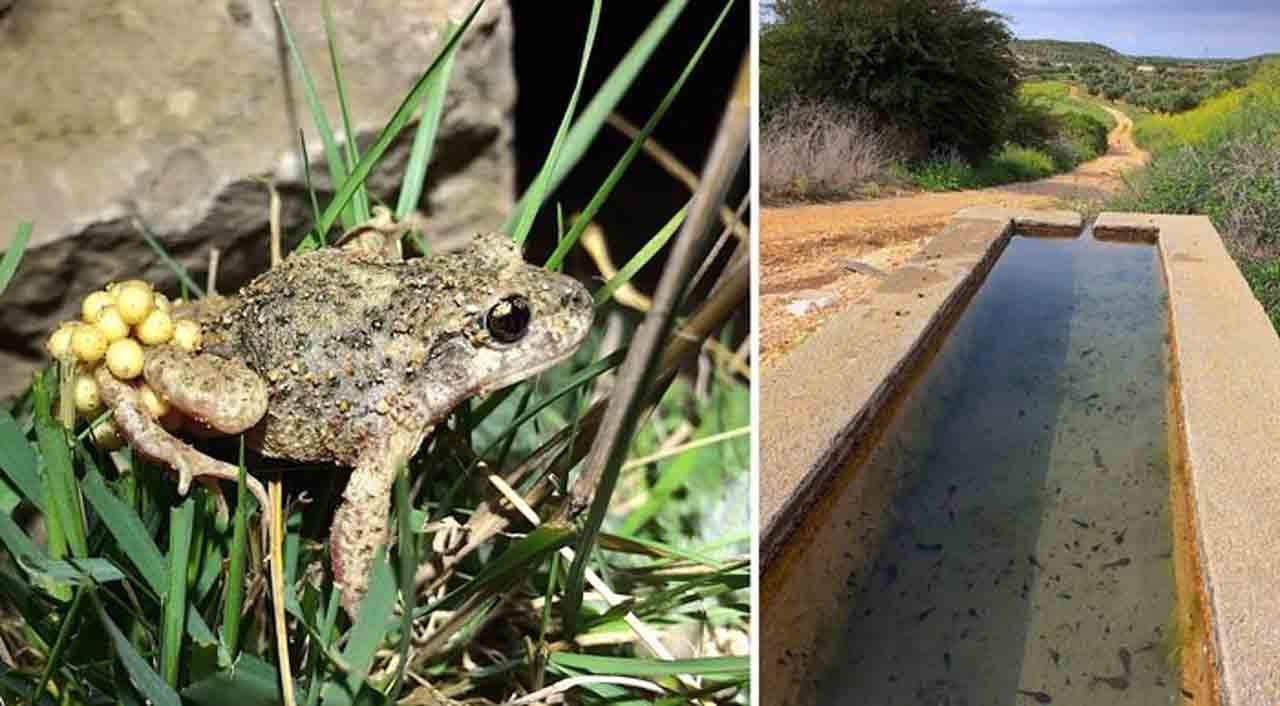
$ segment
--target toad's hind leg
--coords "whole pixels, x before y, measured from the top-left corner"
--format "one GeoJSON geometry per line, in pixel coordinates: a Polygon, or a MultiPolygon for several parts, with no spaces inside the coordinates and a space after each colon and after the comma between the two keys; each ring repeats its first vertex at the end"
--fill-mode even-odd
{"type": "Polygon", "coordinates": [[[229,435],[243,432],[258,423],[267,412],[269,391],[265,380],[241,361],[225,358],[207,353],[190,353],[173,346],[162,346],[148,352],[143,371],[147,383],[185,415],[218,432],[229,435]]]}
{"type": "MultiPolygon", "coordinates": [[[[146,412],[137,388],[116,378],[102,365],[95,374],[104,402],[112,409],[113,419],[125,438],[129,440],[135,451],[148,458],[172,467],[179,474],[179,492],[185,496],[193,479],[213,478],[237,482],[240,468],[205,455],[171,434],[146,412]]],[[[263,508],[269,507],[265,490],[257,480],[246,476],[246,484],[263,508]]]]}
{"type": "Polygon", "coordinates": [[[353,620],[357,617],[360,603],[367,591],[374,558],[379,548],[386,545],[392,485],[397,475],[417,450],[426,433],[397,430],[381,441],[373,443],[360,457],[343,493],[343,500],[335,514],[330,537],[330,549],[334,579],[340,589],[342,606],[353,620]]]}

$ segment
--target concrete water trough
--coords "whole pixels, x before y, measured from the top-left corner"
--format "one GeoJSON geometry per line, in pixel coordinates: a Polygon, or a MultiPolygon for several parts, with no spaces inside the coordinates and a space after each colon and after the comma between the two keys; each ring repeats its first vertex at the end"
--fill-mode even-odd
{"type": "Polygon", "coordinates": [[[762,379],[760,405],[761,692],[765,703],[952,704],[1066,703],[1275,705],[1280,702],[1280,340],[1207,219],[1202,217],[1104,213],[1089,226],[1077,213],[983,208],[962,210],[920,254],[885,280],[874,294],[843,311],[762,379]]]}

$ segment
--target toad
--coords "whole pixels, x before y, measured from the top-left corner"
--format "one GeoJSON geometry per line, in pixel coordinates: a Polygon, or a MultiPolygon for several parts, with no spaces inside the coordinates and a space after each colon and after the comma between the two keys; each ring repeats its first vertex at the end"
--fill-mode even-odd
{"type": "MultiPolygon", "coordinates": [[[[592,297],[578,280],[525,263],[518,245],[500,234],[479,235],[464,251],[402,260],[398,228],[384,215],[346,237],[338,246],[292,255],[230,297],[210,296],[186,307],[182,314],[203,326],[203,349],[194,353],[170,344],[148,349],[142,379],[186,417],[196,434],[243,435],[247,446],[268,457],[304,462],[330,462],[353,469],[331,527],[330,548],[334,576],[344,607],[353,617],[365,592],[375,552],[386,540],[393,480],[433,430],[464,400],[505,387],[545,370],[571,355],[587,336],[593,317],[592,297]]],[[[139,453],[176,470],[183,494],[193,479],[237,479],[238,467],[204,454],[164,428],[141,404],[138,384],[117,380],[103,365],[95,376],[120,432],[139,453]]]]}

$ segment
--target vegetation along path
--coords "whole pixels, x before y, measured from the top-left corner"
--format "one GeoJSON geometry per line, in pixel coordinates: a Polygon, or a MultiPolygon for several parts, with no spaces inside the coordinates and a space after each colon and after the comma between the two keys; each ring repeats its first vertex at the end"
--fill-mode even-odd
{"type": "Polygon", "coordinates": [[[1068,172],[1040,180],[975,190],[923,193],[879,199],[761,209],[761,364],[766,369],[842,308],[872,291],[880,278],[916,254],[925,241],[939,231],[957,210],[976,205],[1034,208],[1071,208],[1086,210],[1122,189],[1122,175],[1142,166],[1149,156],[1133,142],[1133,122],[1122,112],[1103,106],[1118,122],[1108,136],[1108,152],[1068,172]]]}

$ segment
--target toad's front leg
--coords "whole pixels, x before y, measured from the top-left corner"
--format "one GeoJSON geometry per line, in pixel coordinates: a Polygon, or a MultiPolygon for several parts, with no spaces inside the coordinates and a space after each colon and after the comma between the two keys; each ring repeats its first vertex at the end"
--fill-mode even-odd
{"type": "Polygon", "coordinates": [[[330,537],[330,549],[334,579],[340,591],[342,605],[353,621],[358,614],[359,605],[367,591],[374,558],[379,548],[386,545],[391,492],[397,473],[401,473],[430,429],[416,431],[398,428],[371,444],[360,456],[343,494],[343,500],[335,514],[330,537]]]}

